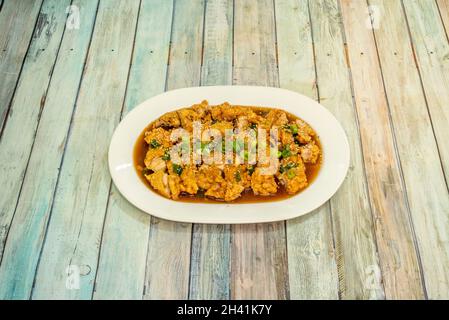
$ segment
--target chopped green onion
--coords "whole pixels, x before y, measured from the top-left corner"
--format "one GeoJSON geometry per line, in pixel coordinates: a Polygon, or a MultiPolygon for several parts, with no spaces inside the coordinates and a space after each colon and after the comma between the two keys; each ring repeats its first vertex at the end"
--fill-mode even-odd
{"type": "Polygon", "coordinates": [[[293,135],[297,135],[298,133],[298,128],[296,124],[290,125],[287,124],[282,127],[282,128],[287,130],[291,132],[292,132],[293,135]]]}
{"type": "Polygon", "coordinates": [[[251,123],[249,127],[252,129],[256,129],[257,128],[257,124],[253,123],[251,123]]]}
{"type": "Polygon", "coordinates": [[[292,131],[293,135],[299,134],[298,133],[298,129],[297,125],[294,124],[290,126],[290,130],[292,131]]]}
{"type": "Polygon", "coordinates": [[[176,174],[181,175],[183,170],[183,169],[180,165],[176,164],[173,163],[172,168],[173,166],[173,170],[176,174]]]}
{"type": "Polygon", "coordinates": [[[242,181],[241,180],[241,176],[240,171],[236,171],[234,174],[235,180],[238,182],[242,181]]]}
{"type": "Polygon", "coordinates": [[[291,162],[286,165],[284,166],[281,165],[279,171],[281,173],[287,172],[289,170],[298,166],[298,164],[297,163],[293,163],[291,162]]]}
{"type": "Polygon", "coordinates": [[[152,139],[150,143],[150,147],[153,149],[157,148],[158,147],[162,145],[155,139],[152,139]]]}
{"type": "Polygon", "coordinates": [[[169,149],[166,149],[163,156],[162,155],[162,159],[166,161],[170,160],[170,156],[169,149]]]}
{"type": "Polygon", "coordinates": [[[248,166],[248,174],[251,175],[253,174],[255,170],[255,166],[251,165],[252,166],[248,166]]]}
{"type": "Polygon", "coordinates": [[[287,172],[287,175],[289,179],[291,179],[295,177],[296,175],[297,174],[293,171],[291,170],[287,172]]]}
{"type": "Polygon", "coordinates": [[[292,155],[291,154],[291,153],[289,145],[286,145],[284,149],[280,152],[280,155],[278,152],[278,157],[281,158],[286,158],[292,155]]]}

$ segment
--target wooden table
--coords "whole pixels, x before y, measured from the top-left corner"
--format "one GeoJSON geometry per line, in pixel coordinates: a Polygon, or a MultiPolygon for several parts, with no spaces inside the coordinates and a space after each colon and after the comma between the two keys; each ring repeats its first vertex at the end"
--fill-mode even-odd
{"type": "Polygon", "coordinates": [[[348,299],[449,298],[449,41],[449,0],[257,0],[146,0],[138,1],[100,0],[0,0],[0,209],[0,298],[27,299],[61,298],[66,299],[162,299],[245,298],[298,299],[348,299]],[[279,86],[316,98],[340,120],[351,142],[351,167],[343,186],[330,201],[309,215],[289,221],[256,225],[205,225],[173,223],[148,216],[127,203],[112,184],[107,165],[107,151],[111,136],[120,119],[140,102],[166,90],[183,87],[222,84],[279,86]]]}

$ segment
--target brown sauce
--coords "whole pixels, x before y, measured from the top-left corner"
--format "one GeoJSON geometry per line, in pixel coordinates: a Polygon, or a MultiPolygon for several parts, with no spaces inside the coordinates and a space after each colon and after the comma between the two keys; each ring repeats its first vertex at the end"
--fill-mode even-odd
{"type": "MultiPolygon", "coordinates": [[[[288,194],[281,185],[277,193],[271,196],[266,196],[256,195],[250,190],[243,191],[240,197],[230,202],[226,202],[223,200],[196,195],[185,194],[181,194],[178,200],[172,200],[191,203],[252,203],[278,201],[289,198],[298,194],[288,194]]],[[[135,144],[133,152],[133,157],[134,167],[141,181],[147,186],[149,190],[162,197],[164,197],[153,190],[150,184],[144,175],[142,170],[145,166],[144,161],[148,149],[148,145],[144,139],[146,132],[152,129],[153,123],[150,123],[140,134],[135,144]]],[[[308,186],[301,190],[299,193],[306,189],[315,179],[318,175],[323,160],[323,156],[321,152],[319,159],[316,164],[305,164],[308,186]]],[[[263,114],[272,108],[258,107],[250,107],[259,114],[263,114]]],[[[299,119],[298,117],[284,111],[287,115],[289,121],[299,119]]],[[[318,138],[314,140],[322,152],[322,148],[322,147],[318,138]]]]}

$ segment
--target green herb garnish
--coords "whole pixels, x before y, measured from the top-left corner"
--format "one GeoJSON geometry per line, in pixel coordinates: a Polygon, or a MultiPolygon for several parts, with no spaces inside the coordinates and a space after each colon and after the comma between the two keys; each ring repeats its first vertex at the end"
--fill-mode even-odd
{"type": "Polygon", "coordinates": [[[183,171],[183,169],[180,165],[176,164],[173,164],[172,166],[173,170],[176,174],[181,175],[183,171]]]}
{"type": "Polygon", "coordinates": [[[153,149],[157,148],[162,145],[155,139],[152,139],[150,143],[150,147],[153,149]]]}
{"type": "Polygon", "coordinates": [[[255,170],[255,166],[251,165],[252,166],[248,166],[248,174],[251,175],[253,174],[255,170]]]}
{"type": "Polygon", "coordinates": [[[240,171],[236,171],[234,174],[234,177],[237,182],[240,182],[241,180],[241,175],[240,171]]]}
{"type": "Polygon", "coordinates": [[[279,171],[281,173],[287,172],[289,170],[298,166],[298,164],[297,163],[293,163],[291,162],[289,163],[284,166],[281,165],[279,171]]]}
{"type": "Polygon", "coordinates": [[[251,123],[249,127],[252,129],[256,129],[257,128],[257,124],[253,123],[251,123]]]}
{"type": "MultiPolygon", "coordinates": [[[[282,150],[280,154],[280,158],[286,158],[292,155],[291,154],[291,153],[289,145],[286,145],[284,149],[282,150]]],[[[278,152],[278,156],[279,158],[279,154],[278,152]]]]}
{"type": "Polygon", "coordinates": [[[169,149],[166,149],[163,156],[162,155],[162,159],[166,161],[170,160],[170,156],[169,149]]]}
{"type": "Polygon", "coordinates": [[[289,131],[294,135],[297,135],[298,133],[298,128],[296,124],[290,125],[287,124],[283,126],[283,129],[285,129],[289,131]]]}
{"type": "Polygon", "coordinates": [[[297,174],[293,171],[291,170],[287,172],[287,177],[290,179],[294,178],[296,175],[297,174]]]}
{"type": "Polygon", "coordinates": [[[290,126],[290,129],[293,134],[294,135],[298,134],[298,129],[297,125],[294,124],[290,126]]]}
{"type": "Polygon", "coordinates": [[[149,175],[153,173],[153,170],[152,170],[148,168],[144,168],[142,171],[143,174],[145,175],[149,175]]]}

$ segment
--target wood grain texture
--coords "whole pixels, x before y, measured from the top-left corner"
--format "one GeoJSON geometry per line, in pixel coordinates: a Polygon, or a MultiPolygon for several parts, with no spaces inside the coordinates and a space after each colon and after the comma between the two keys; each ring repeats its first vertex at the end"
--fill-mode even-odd
{"type": "MultiPolygon", "coordinates": [[[[0,73],[2,81],[0,88],[0,132],[3,127],[11,101],[29,45],[36,23],[43,0],[32,0],[16,1],[12,0],[0,5],[1,9],[0,14],[0,30],[3,30],[0,34],[0,73]]],[[[46,20],[41,16],[41,22],[46,20]]]]}
{"type": "Polygon", "coordinates": [[[65,30],[63,38],[49,88],[46,95],[45,104],[39,124],[23,184],[6,245],[0,269],[0,299],[29,299],[36,269],[50,212],[55,187],[69,127],[81,78],[83,67],[91,37],[94,22],[96,14],[97,1],[85,0],[76,0],[72,3],[84,11],[83,22],[78,30],[65,30]]]}
{"type": "MultiPolygon", "coordinates": [[[[150,216],[134,207],[124,198],[120,194],[116,187],[112,185],[112,190],[109,197],[98,269],[93,299],[141,299],[144,289],[148,239],[150,227],[150,216]]],[[[128,83],[123,116],[141,102],[155,95],[164,91],[172,20],[173,1],[163,0],[143,0],[141,4],[135,41],[133,57],[128,83]]]]}
{"type": "MultiPolygon", "coordinates": [[[[232,226],[231,243],[231,299],[285,299],[289,298],[285,226],[284,222],[261,224],[239,225],[232,226]]],[[[275,36],[274,6],[272,0],[255,1],[236,1],[234,16],[234,60],[233,83],[241,85],[255,85],[278,86],[279,82],[276,57],[275,36]]]]}
{"type": "MultiPolygon", "coordinates": [[[[189,277],[192,228],[191,224],[167,221],[153,217],[151,222],[144,296],[145,299],[187,299],[189,291],[189,277]]],[[[200,84],[203,23],[205,4],[203,0],[178,0],[175,2],[170,55],[167,83],[167,89],[174,89],[183,87],[196,86],[200,84]]]]}
{"type": "Polygon", "coordinates": [[[376,249],[375,237],[371,210],[367,194],[367,185],[364,172],[363,157],[355,107],[352,98],[351,85],[345,55],[344,43],[341,26],[341,18],[337,0],[318,0],[309,2],[315,53],[316,70],[321,103],[333,113],[343,126],[349,139],[351,158],[350,168],[347,177],[337,193],[330,200],[332,216],[337,266],[338,270],[339,294],[341,299],[382,299],[384,295],[380,277],[376,277],[380,270],[376,249]]]}
{"type": "Polygon", "coordinates": [[[439,15],[438,9],[435,2],[410,0],[403,3],[411,36],[416,59],[422,80],[423,85],[434,130],[446,179],[446,183],[449,188],[449,145],[447,142],[449,138],[449,128],[447,124],[449,123],[449,92],[449,46],[448,39],[439,15]]]}
{"type": "MultiPolygon", "coordinates": [[[[193,230],[191,257],[189,299],[229,299],[230,264],[230,225],[223,225],[194,224],[193,230]]],[[[210,0],[206,2],[203,53],[203,62],[201,76],[201,85],[227,85],[232,83],[232,56],[233,40],[232,36],[233,18],[233,0],[210,0]]]]}
{"type": "Polygon", "coordinates": [[[4,128],[3,134],[0,141],[0,182],[5,188],[0,195],[0,259],[14,212],[33,143],[38,122],[43,108],[50,79],[60,45],[66,18],[65,8],[71,2],[67,1],[46,1],[43,5],[28,53],[24,63],[23,70],[13,100],[7,123],[4,128]]]}
{"type": "Polygon", "coordinates": [[[446,35],[449,35],[449,0],[436,0],[441,18],[443,22],[446,31],[446,35]]]}
{"type": "Polygon", "coordinates": [[[369,196],[373,212],[379,253],[386,298],[391,299],[398,299],[403,298],[412,299],[423,298],[424,294],[420,275],[419,264],[410,221],[407,200],[401,175],[401,170],[396,151],[388,107],[388,103],[385,95],[376,48],[372,31],[370,27],[367,4],[360,1],[341,0],[341,6],[348,49],[348,55],[351,68],[355,100],[357,108],[369,191],[369,196]]]}
{"type": "MultiPolygon", "coordinates": [[[[408,31],[407,25],[402,6],[397,3],[376,0],[372,3],[377,5],[385,12],[381,28],[376,30],[376,34],[387,91],[394,121],[399,125],[395,127],[399,150],[401,154],[402,165],[410,201],[410,207],[422,260],[424,277],[429,299],[448,299],[449,293],[449,237],[447,231],[449,227],[449,196],[442,169],[439,163],[439,154],[421,85],[419,74],[416,67],[410,41],[400,41],[408,31]],[[401,87],[397,87],[397,83],[401,83],[401,87]]],[[[446,54],[449,58],[449,47],[440,30],[442,44],[435,43],[439,49],[446,47],[446,54]]],[[[424,20],[425,23],[434,25],[441,30],[439,20],[424,20]]],[[[426,88],[439,86],[439,83],[428,83],[428,78],[422,82],[426,88]]],[[[429,7],[414,8],[433,12],[429,7]]],[[[430,109],[434,99],[428,99],[430,109]]],[[[447,109],[448,98],[444,103],[444,109],[447,109]]],[[[419,12],[411,10],[410,16],[419,12]]],[[[445,142],[449,136],[446,128],[445,142]]],[[[446,75],[439,73],[443,77],[449,80],[446,75]]],[[[444,92],[439,92],[440,96],[444,97],[444,92]]],[[[415,19],[409,16],[410,22],[415,19]]],[[[439,76],[437,71],[434,76],[439,76]]],[[[416,43],[421,40],[415,39],[416,43]]],[[[437,12],[433,10],[436,17],[437,12]]],[[[435,119],[435,124],[439,121],[435,119]]]]}
{"type": "MultiPolygon", "coordinates": [[[[287,221],[287,241],[290,299],[338,299],[338,289],[337,272],[335,260],[329,202],[318,209],[306,216],[293,219],[287,221]]],[[[279,65],[279,74],[280,86],[306,95],[314,99],[318,99],[315,68],[314,53],[308,5],[308,0],[284,0],[276,2],[276,23],[279,65]]]]}
{"type": "Polygon", "coordinates": [[[119,120],[123,102],[132,49],[138,11],[140,2],[136,1],[110,1],[100,1],[95,27],[77,103],[70,134],[68,140],[45,241],[39,264],[32,295],[34,299],[54,298],[63,299],[90,299],[92,295],[102,231],[111,180],[107,164],[107,151],[112,133],[119,120]],[[75,279],[79,271],[79,290],[75,279]]]}

